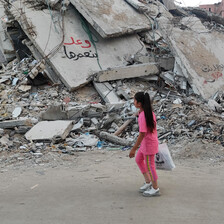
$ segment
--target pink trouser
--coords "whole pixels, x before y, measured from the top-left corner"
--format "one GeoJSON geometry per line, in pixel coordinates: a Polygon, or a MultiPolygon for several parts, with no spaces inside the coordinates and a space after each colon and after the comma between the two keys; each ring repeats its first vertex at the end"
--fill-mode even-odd
{"type": "Polygon", "coordinates": [[[156,181],[158,178],[156,171],[155,164],[155,158],[154,160],[155,155],[146,155],[139,149],[135,158],[135,160],[140,170],[143,174],[149,172],[150,176],[152,181],[156,181]]]}

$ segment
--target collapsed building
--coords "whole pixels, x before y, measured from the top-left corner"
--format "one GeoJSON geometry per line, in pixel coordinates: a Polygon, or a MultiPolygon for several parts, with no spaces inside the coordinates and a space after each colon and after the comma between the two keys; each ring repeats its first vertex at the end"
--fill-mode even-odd
{"type": "Polygon", "coordinates": [[[138,128],[133,123],[135,110],[132,104],[132,97],[137,90],[148,91],[154,103],[154,108],[157,115],[159,140],[172,144],[180,137],[196,139],[200,138],[224,146],[224,79],[223,74],[224,64],[223,60],[224,20],[220,17],[199,8],[179,8],[171,1],[160,1],[116,0],[112,1],[106,0],[92,1],[82,0],[61,1],[57,0],[47,1],[40,0],[34,1],[25,0],[23,1],[1,1],[2,7],[0,58],[2,66],[0,77],[1,89],[1,109],[0,120],[2,150],[9,150],[14,147],[34,153],[40,153],[56,144],[64,152],[70,152],[76,150],[84,150],[89,147],[95,147],[101,140],[112,143],[109,148],[121,145],[130,146],[137,135],[138,128]],[[77,92],[84,87],[89,87],[96,91],[98,95],[88,94],[82,103],[77,92]],[[66,142],[67,146],[61,146],[62,142],[66,142]],[[126,128],[126,133],[121,132],[126,128]],[[14,138],[14,143],[9,140],[14,138]],[[22,142],[17,138],[23,138],[22,142]]]}

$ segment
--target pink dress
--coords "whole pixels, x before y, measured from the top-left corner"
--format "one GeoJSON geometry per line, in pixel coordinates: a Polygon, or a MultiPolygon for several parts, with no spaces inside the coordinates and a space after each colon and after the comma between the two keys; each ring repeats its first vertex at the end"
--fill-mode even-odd
{"type": "MultiPolygon", "coordinates": [[[[154,154],[158,153],[158,139],[156,126],[152,134],[147,127],[144,111],[143,111],[139,113],[138,121],[139,127],[139,132],[147,133],[145,135],[145,136],[142,141],[140,146],[140,150],[141,150],[143,154],[148,155],[156,155],[154,154]]],[[[153,118],[156,125],[156,117],[153,111],[153,118]]]]}

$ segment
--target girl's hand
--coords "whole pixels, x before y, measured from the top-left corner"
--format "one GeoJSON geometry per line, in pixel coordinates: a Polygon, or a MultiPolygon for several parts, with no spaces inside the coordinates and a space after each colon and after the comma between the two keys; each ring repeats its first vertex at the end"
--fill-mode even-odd
{"type": "Polygon", "coordinates": [[[130,159],[131,158],[135,157],[135,153],[136,151],[132,148],[129,154],[130,159]]]}

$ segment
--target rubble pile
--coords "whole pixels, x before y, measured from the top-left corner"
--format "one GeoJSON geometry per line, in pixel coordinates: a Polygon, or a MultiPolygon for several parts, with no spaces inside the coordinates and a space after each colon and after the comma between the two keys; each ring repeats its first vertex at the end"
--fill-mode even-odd
{"type": "MultiPolygon", "coordinates": [[[[138,136],[138,128],[136,114],[136,109],[133,104],[133,98],[136,92],[145,91],[150,94],[157,120],[158,137],[161,144],[167,142],[174,156],[181,158],[181,154],[189,158],[189,150],[184,150],[185,143],[192,144],[212,145],[213,149],[204,159],[215,159],[215,161],[224,161],[223,149],[224,145],[224,92],[222,88],[215,89],[216,85],[211,87],[213,95],[209,97],[206,91],[204,97],[200,95],[190,73],[194,71],[184,59],[172,39],[167,38],[163,28],[159,27],[159,18],[166,16],[171,18],[172,26],[179,31],[189,31],[188,26],[190,20],[186,23],[179,18],[175,19],[161,8],[162,4],[156,1],[150,2],[141,1],[141,10],[151,6],[156,10],[148,11],[147,20],[152,19],[152,29],[147,31],[143,30],[129,37],[131,42],[137,40],[140,47],[137,52],[120,54],[116,52],[128,44],[126,39],[116,38],[117,44],[110,46],[110,39],[106,41],[99,38],[103,44],[112,48],[122,42],[120,49],[115,48],[116,61],[111,67],[106,67],[97,72],[91,68],[90,63],[77,65],[71,64],[76,77],[66,77],[61,73],[71,72],[71,68],[58,74],[60,66],[55,68],[65,57],[60,48],[55,55],[59,54],[58,58],[54,56],[50,59],[44,58],[37,41],[26,35],[26,30],[19,26],[16,20],[7,27],[17,26],[16,33],[21,32],[21,43],[33,45],[32,49],[22,48],[26,45],[17,46],[20,51],[24,49],[25,54],[15,54],[15,58],[3,62],[0,71],[0,161],[2,168],[11,164],[24,164],[28,166],[46,164],[57,167],[64,155],[71,156],[78,156],[77,152],[84,152],[90,150],[129,150],[138,136]],[[81,76],[76,69],[90,67],[88,78],[74,89],[69,87],[66,79],[75,82],[81,76]]],[[[205,91],[206,85],[220,84],[223,77],[222,72],[224,66],[218,63],[213,65],[204,65],[200,71],[207,76],[203,86],[205,91]],[[213,72],[212,76],[215,80],[210,80],[209,72],[213,72]]],[[[36,1],[34,5],[31,1],[23,1],[35,13],[41,10],[56,9],[56,12],[62,6],[65,13],[69,4],[63,5],[61,1],[50,1],[49,5],[42,1],[36,1]]],[[[69,42],[64,43],[64,47],[81,44],[80,39],[75,42],[73,36],[69,42]]],[[[93,65],[99,69],[102,58],[99,52],[99,60],[93,65]]],[[[204,22],[204,26],[211,30],[211,22],[204,22]]],[[[84,48],[92,46],[92,42],[85,40],[88,46],[81,46],[84,48]]],[[[82,60],[84,54],[80,54],[78,60],[82,60]]],[[[31,26],[33,31],[38,31],[35,26],[31,26]]],[[[216,28],[220,30],[223,26],[219,24],[216,28]]],[[[57,25],[52,18],[55,30],[57,25]]],[[[92,60],[89,53],[87,59],[92,60]]],[[[202,160],[204,154],[199,153],[202,160]]],[[[197,81],[202,79],[199,75],[197,81]]],[[[48,45],[44,44],[46,50],[48,45]]],[[[75,9],[71,8],[70,13],[75,9]]]]}
{"type": "MultiPolygon", "coordinates": [[[[128,79],[123,81],[109,82],[116,93],[122,92],[120,104],[115,104],[105,103],[103,99],[99,97],[93,86],[89,85],[85,91],[86,95],[78,90],[72,93],[68,92],[64,86],[54,86],[47,84],[39,86],[29,85],[30,89],[21,89],[22,83],[25,79],[23,70],[28,68],[27,59],[20,63],[20,73],[17,65],[17,73],[15,75],[19,80],[14,87],[13,85],[15,77],[11,75],[13,65],[16,66],[15,61],[8,64],[4,69],[4,74],[8,72],[9,78],[0,84],[1,92],[1,119],[0,124],[1,164],[22,163],[26,163],[30,165],[48,163],[55,157],[54,153],[74,155],[76,152],[92,150],[126,150],[131,147],[138,134],[138,126],[134,114],[136,110],[133,104],[133,96],[138,91],[148,91],[153,101],[153,105],[157,118],[157,122],[158,136],[161,143],[166,142],[170,145],[170,149],[179,142],[186,140],[190,142],[196,142],[201,139],[204,144],[215,143],[221,147],[224,146],[223,130],[224,124],[223,108],[224,98],[223,94],[217,95],[217,104],[221,106],[222,111],[217,112],[214,106],[213,109],[201,99],[195,96],[187,96],[166,84],[164,80],[156,81],[147,81],[140,79],[128,79]],[[51,127],[52,123],[59,120],[63,123],[70,121],[74,122],[63,138],[57,134],[52,133],[51,127]],[[44,130],[44,135],[45,139],[35,139],[34,134],[27,134],[36,124],[40,125],[37,135],[41,134],[44,130]],[[130,122],[126,129],[114,140],[113,135],[128,119],[130,122]],[[49,121],[46,127],[40,122],[49,121]],[[48,134],[53,134],[47,139],[48,134]],[[163,88],[160,87],[162,81],[163,88]],[[109,136],[104,136],[106,132],[109,136]],[[5,156],[8,154],[12,156],[5,156]]],[[[54,127],[53,132],[58,128],[61,128],[62,124],[58,124],[54,127]]]]}

